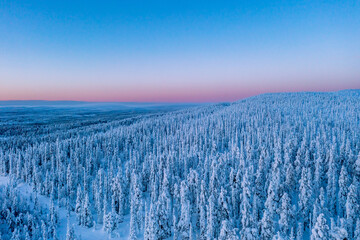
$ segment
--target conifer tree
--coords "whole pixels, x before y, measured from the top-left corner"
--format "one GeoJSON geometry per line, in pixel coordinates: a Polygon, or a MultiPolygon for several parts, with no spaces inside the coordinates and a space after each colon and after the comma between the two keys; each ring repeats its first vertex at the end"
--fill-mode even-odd
{"type": "Polygon", "coordinates": [[[217,237],[217,229],[219,228],[218,223],[218,215],[216,201],[213,195],[211,195],[209,199],[209,202],[207,214],[207,240],[214,239],[217,237]]]}
{"type": "Polygon", "coordinates": [[[356,223],[356,218],[358,217],[359,209],[357,193],[357,191],[354,185],[355,184],[351,184],[349,188],[346,203],[346,211],[347,229],[349,236],[352,237],[354,232],[354,228],[356,223]]]}
{"type": "Polygon", "coordinates": [[[300,213],[304,220],[304,224],[306,228],[307,227],[309,223],[309,218],[311,210],[310,205],[311,207],[312,188],[311,184],[311,180],[310,169],[306,168],[303,168],[300,181],[300,185],[299,192],[300,190],[299,197],[299,207],[300,213]]]}
{"type": "Polygon", "coordinates": [[[354,239],[356,240],[360,240],[360,218],[358,218],[356,222],[356,224],[354,234],[354,239]]]}
{"type": "Polygon", "coordinates": [[[141,219],[139,215],[139,214],[141,210],[141,193],[139,185],[138,176],[134,173],[133,172],[132,181],[132,192],[131,196],[130,213],[130,227],[131,239],[135,239],[137,234],[139,233],[141,225],[141,219]]]}
{"type": "Polygon", "coordinates": [[[43,240],[47,240],[48,238],[47,226],[46,226],[44,221],[42,219],[41,224],[41,228],[42,236],[43,240]]]}
{"type": "Polygon", "coordinates": [[[280,230],[283,236],[288,236],[289,233],[292,226],[292,220],[293,216],[292,209],[290,201],[290,199],[287,193],[284,193],[281,200],[281,211],[280,215],[279,224],[280,230]]]}
{"type": "Polygon", "coordinates": [[[68,217],[67,224],[67,229],[66,236],[66,240],[75,240],[75,236],[74,229],[70,224],[70,221],[68,217]]]}
{"type": "Polygon", "coordinates": [[[205,184],[203,180],[201,184],[201,189],[199,203],[199,209],[200,213],[199,214],[200,240],[205,240],[206,238],[206,229],[207,225],[206,210],[206,203],[205,188],[205,184]]]}
{"type": "Polygon", "coordinates": [[[77,190],[77,194],[75,210],[77,222],[78,225],[82,225],[83,224],[82,220],[83,204],[83,197],[82,192],[80,186],[78,186],[77,190]]]}
{"type": "Polygon", "coordinates": [[[89,228],[93,226],[93,219],[91,211],[90,203],[88,193],[85,193],[85,197],[81,214],[81,217],[83,226],[85,226],[89,228]]]}
{"type": "Polygon", "coordinates": [[[241,219],[242,229],[242,233],[241,234],[243,239],[244,237],[248,235],[253,230],[251,230],[253,226],[253,216],[251,210],[251,199],[252,195],[250,183],[249,179],[248,170],[246,170],[243,179],[241,186],[242,188],[242,195],[241,210],[241,214],[242,218],[241,219]]]}
{"type": "Polygon", "coordinates": [[[340,218],[345,216],[345,208],[347,195],[349,179],[348,181],[348,174],[346,169],[344,165],[343,165],[341,169],[339,180],[339,184],[338,201],[338,211],[337,211],[340,218]]]}
{"type": "Polygon", "coordinates": [[[324,214],[320,214],[317,218],[317,220],[314,227],[311,232],[311,240],[325,240],[329,239],[330,235],[329,234],[329,227],[327,224],[327,222],[324,216],[324,214]]]}
{"type": "Polygon", "coordinates": [[[260,233],[261,239],[271,239],[274,233],[274,230],[273,221],[270,216],[269,212],[270,211],[266,209],[264,212],[263,216],[261,220],[261,229],[260,233]]]}
{"type": "MultiPolygon", "coordinates": [[[[171,220],[169,217],[170,215],[168,211],[167,205],[168,199],[167,200],[167,195],[163,190],[163,192],[159,198],[156,207],[156,219],[159,231],[157,234],[158,238],[165,239],[171,236],[171,229],[170,224],[169,224],[171,220]]],[[[182,226],[181,230],[184,230],[184,227],[182,226]]],[[[186,220],[183,221],[187,222],[185,221],[190,221],[190,219],[186,220]]]]}
{"type": "MultiPolygon", "coordinates": [[[[234,231],[229,221],[227,220],[223,220],[221,226],[220,232],[218,240],[235,240],[239,239],[235,232],[234,231]]],[[[246,239],[248,238],[243,238],[246,239]]]]}

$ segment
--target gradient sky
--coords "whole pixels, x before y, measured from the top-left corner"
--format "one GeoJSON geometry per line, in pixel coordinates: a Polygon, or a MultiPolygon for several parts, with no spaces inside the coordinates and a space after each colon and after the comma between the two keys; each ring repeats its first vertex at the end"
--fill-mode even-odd
{"type": "Polygon", "coordinates": [[[296,91],[328,91],[351,88],[360,88],[360,1],[300,1],[251,1],[195,1],[152,1],[122,0],[114,1],[56,1],[0,0],[0,100],[69,100],[100,101],[203,102],[232,101],[263,92],[296,91]]]}

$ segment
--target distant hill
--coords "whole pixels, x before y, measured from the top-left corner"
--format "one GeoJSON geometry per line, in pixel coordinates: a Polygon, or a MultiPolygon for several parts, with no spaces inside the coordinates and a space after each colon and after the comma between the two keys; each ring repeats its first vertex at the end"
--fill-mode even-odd
{"type": "Polygon", "coordinates": [[[0,108],[63,108],[77,108],[93,110],[115,110],[120,111],[139,110],[143,110],[177,108],[181,108],[193,106],[200,105],[199,103],[164,103],[130,102],[96,102],[74,101],[57,101],[35,100],[10,100],[8,101],[0,101],[0,108]]]}

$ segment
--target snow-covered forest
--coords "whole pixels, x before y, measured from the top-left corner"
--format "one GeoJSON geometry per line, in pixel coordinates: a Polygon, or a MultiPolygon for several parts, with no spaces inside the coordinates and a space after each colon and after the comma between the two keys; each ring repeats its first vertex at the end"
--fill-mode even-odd
{"type": "Polygon", "coordinates": [[[265,94],[228,104],[214,104],[155,114],[145,114],[123,119],[69,127],[70,123],[57,123],[23,132],[21,127],[0,131],[0,174],[5,182],[0,188],[0,239],[6,240],[55,239],[87,239],[85,232],[100,233],[107,238],[120,239],[183,239],[217,240],[257,239],[360,239],[360,91],[342,91],[331,93],[291,93],[265,94]]]}

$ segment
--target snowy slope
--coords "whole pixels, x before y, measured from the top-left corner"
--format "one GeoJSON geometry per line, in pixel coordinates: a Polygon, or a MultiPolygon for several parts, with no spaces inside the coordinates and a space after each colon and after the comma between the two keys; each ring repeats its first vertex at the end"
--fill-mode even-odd
{"type": "MultiPolygon", "coordinates": [[[[129,220],[125,219],[124,223],[118,228],[122,230],[117,231],[112,234],[108,234],[107,232],[103,231],[102,225],[98,225],[91,228],[87,228],[76,225],[76,218],[74,212],[71,212],[70,217],[70,225],[74,228],[77,238],[82,239],[95,240],[104,239],[108,239],[119,240],[128,238],[129,220]]],[[[62,240],[66,239],[67,223],[67,213],[66,208],[62,207],[58,209],[59,220],[59,224],[57,230],[58,239],[62,240]]],[[[21,183],[16,186],[16,190],[18,190],[22,197],[31,201],[34,197],[34,193],[32,189],[27,183],[21,183]]],[[[49,209],[50,203],[50,199],[47,197],[39,195],[38,197],[40,205],[44,207],[49,209]]],[[[4,176],[0,176],[0,188],[5,186],[9,184],[9,178],[4,176]]]]}
{"type": "MultiPolygon", "coordinates": [[[[64,239],[67,231],[66,216],[66,207],[72,210],[70,221],[77,235],[84,239],[105,239],[110,231],[115,239],[217,239],[221,240],[246,239],[324,239],[360,239],[360,100],[358,89],[329,93],[274,93],[260,95],[229,104],[216,104],[156,114],[138,115],[134,118],[112,119],[112,115],[108,115],[107,121],[84,125],[83,119],[59,124],[44,125],[40,132],[29,127],[25,135],[19,129],[8,129],[0,138],[0,174],[18,179],[20,192],[25,197],[36,191],[42,204],[49,207],[48,211],[38,214],[49,220],[49,226],[55,226],[58,238],[64,239]],[[60,222],[56,223],[50,198],[58,207],[60,222]]],[[[12,234],[24,236],[31,231],[28,224],[16,225],[16,216],[20,219],[14,201],[10,201],[0,214],[0,219],[12,234]],[[14,216],[14,220],[7,216],[14,216]]],[[[52,239],[52,235],[48,232],[45,238],[52,239]]],[[[7,178],[3,178],[3,186],[7,178]]],[[[11,198],[11,194],[3,197],[11,198]]]]}

